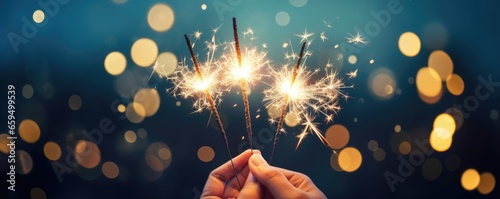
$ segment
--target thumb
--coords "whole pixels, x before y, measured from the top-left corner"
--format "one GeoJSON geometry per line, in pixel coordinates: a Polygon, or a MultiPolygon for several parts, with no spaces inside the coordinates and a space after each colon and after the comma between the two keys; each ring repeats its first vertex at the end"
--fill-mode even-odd
{"type": "Polygon", "coordinates": [[[287,196],[294,195],[296,189],[280,171],[273,167],[268,164],[260,154],[253,154],[249,161],[249,167],[251,172],[259,182],[263,184],[272,194],[276,198],[286,198],[287,196]]]}

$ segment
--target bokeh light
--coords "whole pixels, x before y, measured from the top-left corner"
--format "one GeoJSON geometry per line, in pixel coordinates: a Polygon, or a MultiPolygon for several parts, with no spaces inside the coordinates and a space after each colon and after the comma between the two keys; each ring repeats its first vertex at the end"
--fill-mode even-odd
{"type": "Polygon", "coordinates": [[[137,134],[139,138],[143,138],[147,137],[147,131],[145,129],[141,128],[140,128],[137,130],[137,134]]]}
{"type": "Polygon", "coordinates": [[[268,107],[267,110],[269,118],[271,118],[275,119],[279,117],[280,117],[281,112],[281,108],[277,105],[272,105],[268,107]]]}
{"type": "Polygon", "coordinates": [[[37,123],[34,121],[30,119],[25,119],[24,121],[23,119],[19,125],[18,131],[20,136],[22,139],[23,140],[28,143],[36,143],[39,139],[41,134],[40,129],[37,123]]]}
{"type": "Polygon", "coordinates": [[[131,57],[135,64],[141,67],[148,67],[152,65],[156,61],[158,54],[158,47],[156,43],[152,40],[148,38],[141,38],[134,42],[131,49],[131,57]]]}
{"type": "Polygon", "coordinates": [[[119,168],[114,162],[108,161],[103,164],[101,170],[102,168],[102,172],[107,178],[111,179],[115,179],[118,176],[120,172],[119,168]]]}
{"type": "Polygon", "coordinates": [[[339,164],[339,155],[336,153],[332,153],[332,154],[330,158],[330,164],[333,169],[338,172],[342,172],[343,171],[339,164]]]}
{"type": "Polygon", "coordinates": [[[287,113],[284,120],[286,125],[290,127],[294,127],[298,125],[300,122],[300,118],[298,114],[292,111],[291,111],[287,113]]]}
{"type": "Polygon", "coordinates": [[[120,113],[124,113],[126,110],[126,109],[125,105],[121,104],[120,103],[117,107],[117,109],[120,113]]]}
{"type": "Polygon", "coordinates": [[[0,151],[5,154],[8,154],[10,152],[10,148],[7,144],[11,143],[10,142],[9,138],[8,140],[9,135],[5,133],[1,133],[3,134],[0,134],[0,151]]]}
{"type": "Polygon", "coordinates": [[[401,131],[401,126],[399,125],[395,125],[394,130],[396,133],[402,132],[401,131]]]}
{"type": "Polygon", "coordinates": [[[478,186],[477,187],[478,192],[484,195],[488,195],[489,194],[494,190],[496,183],[496,181],[494,175],[490,172],[482,172],[480,176],[480,181],[478,186]]]}
{"type": "Polygon", "coordinates": [[[176,56],[171,52],[162,52],[162,53],[158,55],[154,68],[155,72],[162,77],[167,77],[173,73],[177,67],[178,63],[178,60],[176,56]]]}
{"type": "Polygon", "coordinates": [[[207,9],[207,5],[206,4],[202,4],[201,7],[202,10],[206,10],[207,9]]]}
{"type": "Polygon", "coordinates": [[[422,173],[425,179],[429,180],[430,181],[436,180],[441,175],[442,171],[442,165],[440,161],[438,159],[431,157],[432,158],[428,158],[424,163],[422,167],[422,173]]]}
{"type": "Polygon", "coordinates": [[[441,80],[442,81],[446,81],[447,77],[453,74],[453,63],[449,55],[445,52],[441,50],[435,50],[437,51],[433,51],[429,57],[428,62],[428,66],[433,69],[438,73],[441,80]]]}
{"type": "Polygon", "coordinates": [[[174,13],[174,12],[171,7],[165,4],[161,3],[154,5],[149,11],[147,16],[147,20],[150,27],[154,30],[158,32],[164,32],[168,30],[173,26],[175,18],[174,13]]]}
{"type": "Polygon", "coordinates": [[[338,159],[339,164],[342,169],[343,170],[347,172],[353,172],[355,171],[361,166],[362,162],[362,156],[360,152],[356,148],[352,147],[345,147],[339,154],[339,161],[338,159]]]}
{"type": "Polygon", "coordinates": [[[33,87],[31,85],[27,84],[23,86],[22,90],[22,94],[24,98],[29,99],[33,96],[34,92],[33,87]]]}
{"type": "Polygon", "coordinates": [[[404,155],[406,155],[410,153],[412,148],[410,143],[405,141],[404,141],[400,143],[399,146],[399,152],[404,155]]]}
{"type": "Polygon", "coordinates": [[[336,124],[331,126],[326,130],[325,137],[329,144],[332,149],[340,149],[346,146],[348,143],[350,136],[348,129],[344,126],[339,124],[336,124]]]}
{"type": "Polygon", "coordinates": [[[377,141],[373,140],[370,140],[367,145],[369,150],[372,151],[374,151],[378,149],[378,145],[377,141]]]}
{"type": "Polygon", "coordinates": [[[215,153],[213,149],[209,146],[203,146],[199,148],[197,154],[199,159],[203,162],[208,162],[212,161],[215,156],[215,153]]]}
{"type": "Polygon", "coordinates": [[[447,113],[442,113],[437,116],[434,121],[433,126],[434,129],[439,128],[443,128],[447,130],[452,135],[455,133],[456,127],[455,119],[449,114],[447,113]]]}
{"type": "Polygon", "coordinates": [[[477,188],[480,182],[480,176],[477,170],[472,168],[468,168],[470,169],[465,170],[462,175],[461,178],[461,184],[464,189],[468,191],[471,191],[477,188]]]}
{"type": "Polygon", "coordinates": [[[133,143],[137,140],[137,136],[135,132],[129,130],[124,133],[124,139],[127,140],[125,141],[129,143],[133,143]]]}
{"type": "Polygon", "coordinates": [[[104,63],[105,69],[110,75],[114,75],[114,76],[122,74],[125,70],[127,63],[125,56],[120,52],[116,51],[109,53],[106,57],[104,63]]]}
{"type": "Polygon", "coordinates": [[[72,97],[71,95],[68,101],[69,106],[72,110],[76,111],[80,109],[82,105],[82,100],[80,96],[76,95],[72,95],[72,97]]]}
{"type": "Polygon", "coordinates": [[[35,187],[31,189],[30,194],[31,199],[46,199],[46,194],[44,190],[40,188],[36,187],[35,187]]]}
{"type": "Polygon", "coordinates": [[[412,57],[416,56],[420,52],[421,46],[421,42],[419,38],[415,33],[411,32],[404,32],[399,38],[398,45],[400,50],[405,56],[412,57]]]}
{"type": "Polygon", "coordinates": [[[378,148],[374,151],[373,152],[373,156],[375,160],[379,161],[383,161],[385,159],[386,155],[385,149],[384,151],[382,148],[378,148]]]}
{"type": "Polygon", "coordinates": [[[157,172],[161,172],[165,169],[171,164],[172,158],[172,154],[169,147],[165,144],[161,142],[155,142],[148,146],[147,151],[146,149],[145,159],[146,163],[150,169],[157,172]]]}
{"type": "Polygon", "coordinates": [[[16,158],[16,170],[21,174],[25,175],[29,173],[33,168],[33,160],[30,154],[27,152],[23,150],[17,150],[16,158]]]}
{"type": "Polygon", "coordinates": [[[38,24],[43,22],[45,18],[45,13],[41,10],[36,10],[36,12],[35,10],[33,14],[32,18],[33,16],[33,20],[35,23],[39,23],[38,24]]]}
{"type": "Polygon", "coordinates": [[[136,94],[135,93],[133,106],[140,105],[140,107],[134,107],[134,110],[140,110],[141,108],[142,107],[143,108],[145,112],[145,116],[151,116],[155,114],[158,110],[160,105],[160,97],[157,90],[156,89],[142,88],[144,89],[140,89],[136,94]]]}
{"type": "Polygon", "coordinates": [[[80,165],[85,168],[90,169],[94,168],[100,163],[101,159],[101,153],[99,147],[94,143],[89,141],[81,140],[76,143],[76,145],[74,150],[75,156],[75,158],[80,165]]]}
{"type": "Polygon", "coordinates": [[[350,55],[348,58],[348,62],[353,65],[357,63],[357,57],[354,55],[350,55]]]}
{"type": "Polygon", "coordinates": [[[47,159],[54,161],[58,161],[61,156],[61,149],[57,143],[50,141],[49,140],[44,146],[43,150],[45,155],[47,159]]]}
{"type": "Polygon", "coordinates": [[[452,141],[452,133],[448,130],[444,128],[440,127],[436,128],[434,128],[430,135],[430,144],[435,151],[442,152],[446,151],[451,147],[452,141]]]}
{"type": "Polygon", "coordinates": [[[301,7],[307,4],[308,0],[289,0],[290,4],[294,6],[295,7],[301,7]]]}
{"type": "Polygon", "coordinates": [[[453,74],[449,76],[448,77],[446,80],[446,86],[449,92],[454,95],[457,96],[461,95],[463,93],[464,89],[464,82],[462,78],[458,75],[457,74],[453,74]]]}
{"type": "Polygon", "coordinates": [[[490,111],[490,118],[493,120],[497,120],[499,117],[499,112],[495,109],[494,109],[490,111]]]}
{"type": "Polygon", "coordinates": [[[281,26],[285,26],[289,24],[290,20],[290,17],[288,13],[283,11],[281,11],[276,14],[275,19],[276,23],[281,26]]]}
{"type": "Polygon", "coordinates": [[[392,72],[384,67],[373,72],[370,76],[369,86],[370,90],[374,95],[380,99],[384,99],[386,100],[391,98],[394,94],[397,87],[396,86],[396,81],[394,80],[394,76],[392,72]]]}
{"type": "Polygon", "coordinates": [[[142,104],[134,102],[132,102],[127,106],[126,111],[125,113],[128,120],[133,123],[140,123],[145,119],[146,115],[146,111],[142,105],[142,104]]]}
{"type": "Polygon", "coordinates": [[[440,77],[438,73],[433,69],[429,67],[422,67],[418,72],[416,78],[416,82],[417,88],[419,93],[427,97],[433,98],[434,97],[438,96],[441,91],[442,87],[442,85],[440,77]]]}

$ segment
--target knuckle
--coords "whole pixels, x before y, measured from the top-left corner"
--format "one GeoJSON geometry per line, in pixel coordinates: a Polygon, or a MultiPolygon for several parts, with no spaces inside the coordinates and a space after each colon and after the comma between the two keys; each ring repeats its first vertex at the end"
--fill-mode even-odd
{"type": "Polygon", "coordinates": [[[273,170],[267,170],[269,171],[265,172],[265,176],[269,179],[279,178],[278,177],[282,174],[277,170],[271,169],[273,170]]]}

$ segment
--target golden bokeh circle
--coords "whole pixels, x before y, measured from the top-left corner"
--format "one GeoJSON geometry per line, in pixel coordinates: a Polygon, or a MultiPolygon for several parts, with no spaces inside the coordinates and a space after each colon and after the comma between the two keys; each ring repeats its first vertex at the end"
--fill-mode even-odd
{"type": "Polygon", "coordinates": [[[291,111],[287,113],[284,119],[286,125],[290,127],[294,127],[298,125],[299,124],[301,120],[298,114],[292,111],[291,111]]]}
{"type": "Polygon", "coordinates": [[[372,151],[374,151],[378,149],[378,145],[377,141],[373,140],[370,140],[367,145],[369,150],[372,151]]]}
{"type": "Polygon", "coordinates": [[[399,48],[402,53],[403,54],[408,57],[412,57],[416,56],[420,52],[421,46],[421,42],[419,38],[415,33],[411,32],[405,32],[399,37],[398,44],[399,48]]]}
{"type": "Polygon", "coordinates": [[[331,157],[330,158],[330,164],[332,168],[336,171],[341,172],[343,171],[339,164],[339,155],[336,153],[332,153],[331,157]]]}
{"type": "Polygon", "coordinates": [[[410,153],[412,148],[410,143],[406,141],[404,141],[400,143],[399,146],[399,152],[404,155],[406,155],[410,153]]]}
{"type": "MultiPolygon", "coordinates": [[[[133,105],[135,106],[137,105],[141,105],[145,112],[145,116],[151,116],[155,114],[158,110],[160,105],[160,97],[156,89],[142,88],[136,93],[134,97],[134,101],[133,105]]],[[[138,110],[142,107],[134,107],[135,110],[138,110]]]]}
{"type": "Polygon", "coordinates": [[[178,64],[178,60],[176,56],[171,52],[164,52],[160,54],[159,53],[157,60],[155,64],[154,71],[159,75],[162,77],[167,77],[173,73],[176,69],[178,64]]]}
{"type": "Polygon", "coordinates": [[[203,162],[208,162],[212,161],[215,156],[215,153],[213,149],[209,146],[203,146],[201,147],[200,147],[197,153],[199,159],[203,162]]]}
{"type": "Polygon", "coordinates": [[[331,126],[326,130],[325,137],[329,144],[332,149],[340,149],[346,146],[348,143],[350,136],[348,129],[344,126],[339,124],[336,124],[331,126]]]}
{"type": "Polygon", "coordinates": [[[75,156],[75,158],[80,165],[85,168],[90,169],[94,168],[100,163],[101,159],[101,153],[99,147],[94,143],[89,141],[81,140],[77,142],[77,143],[74,150],[75,156]]]}
{"type": "Polygon", "coordinates": [[[33,160],[30,154],[23,150],[18,150],[16,155],[18,156],[17,159],[17,161],[19,161],[16,166],[16,170],[21,174],[25,175],[29,173],[33,168],[33,160]]]}
{"type": "Polygon", "coordinates": [[[416,83],[419,93],[427,97],[434,97],[438,96],[441,91],[442,87],[442,85],[441,80],[439,75],[434,69],[427,67],[422,67],[418,72],[416,78],[416,83]]]}
{"type": "Polygon", "coordinates": [[[470,169],[465,170],[461,177],[461,184],[464,189],[468,191],[471,191],[477,188],[480,183],[480,176],[477,170],[472,168],[468,168],[470,169]]]}
{"type": "Polygon", "coordinates": [[[358,149],[357,149],[353,147],[345,147],[339,154],[339,165],[342,169],[343,170],[347,172],[353,172],[357,170],[361,165],[362,161],[362,156],[358,149]]]}
{"type": "Polygon", "coordinates": [[[383,148],[378,148],[374,151],[373,152],[373,156],[375,160],[380,161],[384,160],[386,156],[386,154],[385,150],[381,149],[383,148]]]}
{"type": "Polygon", "coordinates": [[[370,89],[375,96],[382,99],[390,99],[395,93],[394,91],[396,90],[397,86],[393,73],[389,70],[385,68],[382,68],[372,73],[369,83],[370,89]]]}
{"type": "Polygon", "coordinates": [[[494,175],[490,172],[482,172],[480,176],[480,181],[478,186],[477,189],[481,194],[486,195],[490,193],[494,190],[496,183],[496,181],[494,175]]]}
{"type": "Polygon", "coordinates": [[[39,139],[41,134],[40,129],[37,123],[30,119],[25,119],[24,121],[23,119],[19,125],[18,131],[20,136],[25,142],[30,143],[36,143],[39,139]]]}
{"type": "Polygon", "coordinates": [[[271,118],[275,119],[279,117],[280,117],[281,113],[281,109],[280,106],[276,105],[272,105],[268,107],[267,108],[268,116],[271,118]]]}
{"type": "Polygon", "coordinates": [[[74,111],[76,111],[80,109],[82,105],[82,100],[80,96],[76,95],[71,95],[68,101],[68,103],[69,107],[74,111]]]}
{"type": "Polygon", "coordinates": [[[115,179],[119,174],[120,173],[119,168],[114,162],[108,161],[103,164],[101,170],[102,168],[102,172],[107,178],[111,179],[115,179]]]}
{"type": "Polygon", "coordinates": [[[152,40],[148,38],[141,38],[134,42],[132,46],[131,51],[131,57],[135,64],[141,67],[148,67],[152,65],[156,61],[158,54],[158,47],[156,43],[152,40]]]}
{"type": "Polygon", "coordinates": [[[448,76],[446,80],[446,86],[449,92],[454,95],[457,96],[461,95],[463,93],[464,89],[464,82],[462,78],[458,75],[457,74],[453,74],[449,76],[448,76]]]}
{"type": "Polygon", "coordinates": [[[448,130],[444,128],[440,127],[438,127],[433,130],[430,135],[430,144],[433,149],[439,152],[443,152],[448,150],[451,146],[453,138],[452,133],[448,130]]]}
{"type": "Polygon", "coordinates": [[[127,119],[131,122],[136,124],[140,123],[145,119],[146,115],[146,111],[142,105],[142,104],[136,102],[132,102],[127,106],[125,114],[126,114],[127,119]]]}
{"type": "Polygon", "coordinates": [[[126,67],[127,63],[125,56],[120,52],[116,51],[109,53],[106,57],[104,62],[105,70],[111,75],[115,75],[113,76],[119,75],[123,73],[126,67]]]}
{"type": "Polygon", "coordinates": [[[10,150],[10,148],[7,144],[11,143],[10,142],[9,138],[8,140],[9,135],[5,133],[1,134],[0,135],[0,151],[5,154],[9,154],[10,150]]]}
{"type": "Polygon", "coordinates": [[[60,147],[57,143],[50,141],[44,145],[44,146],[43,150],[45,155],[47,159],[54,161],[58,161],[61,156],[62,152],[60,147]]]}
{"type": "Polygon", "coordinates": [[[34,22],[40,24],[38,23],[42,23],[44,21],[45,17],[45,13],[41,10],[38,10],[34,11],[34,12],[32,17],[34,22]]]}
{"type": "Polygon", "coordinates": [[[436,117],[434,121],[433,126],[434,129],[439,128],[443,128],[447,130],[453,135],[455,132],[456,128],[456,124],[455,120],[450,114],[446,113],[442,113],[436,117]]]}
{"type": "Polygon", "coordinates": [[[428,66],[436,71],[439,75],[441,81],[445,81],[448,76],[453,74],[453,64],[452,60],[449,55],[445,52],[441,50],[436,50],[431,53],[428,60],[428,66]]]}
{"type": "Polygon", "coordinates": [[[133,143],[137,140],[137,136],[135,132],[129,130],[124,133],[124,139],[127,140],[125,141],[129,143],[133,143]]]}
{"type": "Polygon", "coordinates": [[[150,8],[150,9],[147,16],[147,20],[150,27],[154,30],[158,32],[164,32],[168,30],[173,26],[175,19],[174,11],[173,11],[171,7],[165,4],[161,3],[159,3],[150,8]]]}

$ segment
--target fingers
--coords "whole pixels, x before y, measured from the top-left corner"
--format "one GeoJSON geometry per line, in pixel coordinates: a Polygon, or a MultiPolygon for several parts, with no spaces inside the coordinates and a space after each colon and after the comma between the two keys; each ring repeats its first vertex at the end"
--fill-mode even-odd
{"type": "Polygon", "coordinates": [[[264,159],[260,154],[255,154],[251,156],[248,164],[251,172],[256,178],[259,182],[263,184],[272,194],[276,198],[287,198],[294,195],[298,192],[297,190],[279,170],[274,167],[271,167],[264,159]]]}
{"type": "Polygon", "coordinates": [[[262,187],[255,177],[250,173],[249,173],[247,178],[244,184],[243,189],[241,189],[240,194],[239,192],[238,198],[261,198],[262,194],[262,187]]]}
{"type": "MultiPolygon", "coordinates": [[[[209,177],[209,178],[213,178],[219,181],[224,182],[228,181],[231,178],[236,175],[235,171],[237,172],[241,170],[247,165],[248,161],[248,160],[252,154],[250,150],[246,150],[246,151],[242,153],[236,157],[232,159],[233,161],[234,162],[229,161],[212,171],[209,177]],[[234,171],[233,168],[233,163],[234,165],[234,171]]],[[[256,153],[256,151],[253,152],[256,153]]]]}

